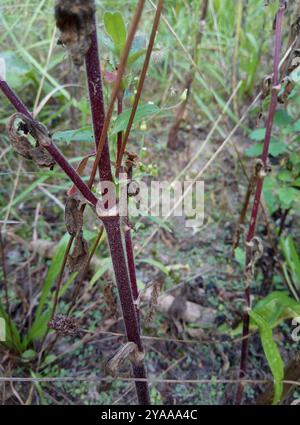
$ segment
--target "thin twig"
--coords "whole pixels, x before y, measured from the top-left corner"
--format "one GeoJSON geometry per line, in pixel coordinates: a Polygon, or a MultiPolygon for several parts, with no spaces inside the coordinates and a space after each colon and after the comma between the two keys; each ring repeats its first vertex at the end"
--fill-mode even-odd
{"type": "Polygon", "coordinates": [[[162,11],[163,5],[164,0],[159,0],[156,10],[155,16],[148,45],[146,55],[143,66],[140,76],[137,89],[130,115],[129,121],[126,129],[121,148],[119,155],[117,156],[116,169],[116,176],[118,176],[123,157],[126,147],[132,126],[137,109],[139,102],[143,89],[146,76],[152,52],[154,45],[156,35],[159,24],[162,11]]]}

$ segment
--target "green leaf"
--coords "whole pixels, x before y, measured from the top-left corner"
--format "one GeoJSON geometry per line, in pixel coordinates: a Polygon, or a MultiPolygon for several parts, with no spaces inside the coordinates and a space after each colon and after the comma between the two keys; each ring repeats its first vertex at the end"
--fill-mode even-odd
{"type": "MultiPolygon", "coordinates": [[[[282,142],[281,142],[276,139],[272,138],[271,141],[269,151],[272,156],[276,157],[283,153],[286,149],[286,145],[282,142]]],[[[263,143],[259,143],[252,146],[245,151],[246,155],[249,157],[254,157],[259,156],[262,154],[263,148],[263,143]]]]}
{"type": "Polygon", "coordinates": [[[105,29],[107,33],[113,41],[115,47],[116,53],[120,56],[122,52],[125,45],[127,36],[126,28],[121,12],[106,12],[104,15],[104,23],[105,29]]]}
{"type": "Polygon", "coordinates": [[[14,51],[5,51],[0,54],[0,60],[4,60],[6,73],[5,77],[7,82],[12,88],[16,89],[24,85],[26,75],[30,69],[26,63],[14,51]]]}
{"type": "MultiPolygon", "coordinates": [[[[161,109],[154,104],[152,103],[147,103],[138,107],[133,121],[133,125],[145,119],[148,119],[153,116],[159,113],[161,109]]],[[[118,116],[115,121],[113,127],[113,133],[117,133],[125,130],[127,127],[129,120],[131,112],[131,109],[128,109],[118,116]]]]}
{"type": "Polygon", "coordinates": [[[36,317],[39,316],[50,294],[52,286],[58,276],[63,262],[64,256],[69,238],[69,234],[65,234],[59,243],[55,251],[43,285],[41,294],[38,306],[36,313],[36,317]]]}
{"type": "Polygon", "coordinates": [[[288,294],[282,291],[274,291],[266,297],[258,302],[253,310],[262,316],[272,328],[276,326],[281,323],[284,319],[294,318],[300,315],[300,304],[294,299],[288,296],[288,294]]]}
{"type": "Polygon", "coordinates": [[[51,290],[60,271],[63,261],[65,252],[69,237],[66,233],[62,239],[61,239],[53,256],[52,261],[43,284],[38,306],[35,315],[35,319],[30,330],[28,334],[28,342],[41,338],[46,330],[48,321],[49,321],[51,313],[50,309],[47,309],[45,313],[42,313],[43,309],[45,305],[50,299],[51,294],[51,290]]]}
{"type": "Polygon", "coordinates": [[[282,395],[283,387],[282,383],[284,375],[284,364],[277,346],[273,338],[272,329],[264,319],[259,314],[252,310],[249,310],[249,315],[252,319],[257,325],[259,329],[260,338],[261,340],[265,355],[268,361],[274,380],[274,395],[273,404],[279,403],[282,395]]]}
{"type": "Polygon", "coordinates": [[[299,66],[290,74],[289,79],[294,82],[297,83],[300,81],[300,66],[299,66]]]}
{"type": "Polygon", "coordinates": [[[164,273],[165,275],[169,275],[169,272],[166,266],[165,266],[160,262],[156,260],[150,259],[143,259],[141,260],[137,260],[137,263],[145,263],[150,265],[158,269],[164,273]]]}
{"type": "Polygon", "coordinates": [[[109,256],[108,258],[104,258],[100,261],[103,263],[100,267],[97,267],[97,271],[96,272],[92,277],[89,283],[89,289],[91,289],[94,285],[107,271],[111,266],[111,260],[109,256]]]}
{"type": "Polygon", "coordinates": [[[45,366],[50,364],[54,362],[55,360],[56,362],[57,356],[54,354],[50,354],[46,356],[44,361],[42,362],[42,366],[45,367],[45,366]]]}
{"type": "Polygon", "coordinates": [[[284,187],[285,188],[280,188],[277,193],[278,193],[278,196],[281,203],[284,208],[288,208],[291,207],[292,203],[297,199],[299,195],[299,191],[297,189],[284,187]]]}
{"type": "Polygon", "coordinates": [[[256,157],[261,155],[263,150],[263,144],[261,143],[257,144],[256,144],[247,149],[246,150],[245,152],[246,156],[251,157],[256,157]]]}
{"type": "Polygon", "coordinates": [[[260,141],[264,140],[266,132],[266,129],[264,128],[260,128],[251,132],[249,136],[251,140],[260,141]]]}
{"type": "Polygon", "coordinates": [[[132,65],[135,62],[141,57],[146,54],[147,50],[148,49],[142,49],[129,55],[127,63],[128,66],[132,65]]]}
{"type": "Polygon", "coordinates": [[[246,256],[245,251],[243,250],[239,247],[237,247],[234,251],[236,261],[243,267],[245,266],[245,262],[246,256]]]}
{"type": "Polygon", "coordinates": [[[2,343],[10,347],[15,348],[16,348],[17,351],[21,352],[22,350],[22,344],[20,335],[15,324],[12,320],[11,318],[6,312],[0,301],[0,318],[4,319],[5,321],[5,341],[2,343]]]}
{"type": "Polygon", "coordinates": [[[283,170],[279,172],[277,176],[279,180],[285,182],[289,182],[293,180],[293,176],[291,172],[292,171],[290,171],[286,169],[287,170],[283,170]]]}
{"type": "Polygon", "coordinates": [[[286,145],[282,142],[273,140],[271,140],[269,151],[270,154],[274,157],[276,157],[283,153],[286,149],[286,145]]]}
{"type": "Polygon", "coordinates": [[[46,331],[48,327],[48,323],[51,317],[51,308],[49,308],[43,313],[38,315],[35,319],[33,324],[28,333],[27,338],[27,344],[33,341],[39,340],[40,339],[44,336],[46,331]]]}
{"type": "Polygon", "coordinates": [[[94,142],[94,135],[91,128],[87,127],[84,128],[83,128],[72,130],[61,131],[55,132],[52,136],[53,142],[64,142],[69,144],[71,142],[87,142],[89,143],[94,142]]]}
{"type": "Polygon", "coordinates": [[[286,127],[291,123],[292,119],[292,118],[284,109],[280,109],[276,111],[274,118],[274,122],[278,127],[282,128],[286,127]]]}
{"type": "Polygon", "coordinates": [[[300,132],[300,119],[296,121],[293,126],[293,130],[296,132],[300,132]]]}
{"type": "MultiPolygon", "coordinates": [[[[257,303],[253,309],[256,313],[260,315],[269,325],[273,329],[285,320],[293,318],[300,316],[300,304],[294,299],[288,296],[288,294],[282,291],[274,291],[266,297],[262,299],[257,303]]],[[[242,324],[239,324],[237,327],[229,332],[231,336],[236,336],[240,334],[242,330],[242,324]]],[[[258,329],[255,323],[251,318],[250,323],[250,329],[254,330],[258,329]]]]}
{"type": "Polygon", "coordinates": [[[290,236],[286,238],[281,238],[279,243],[284,255],[286,261],[291,271],[293,276],[293,280],[298,286],[300,289],[300,258],[297,252],[297,250],[293,240],[291,236],[290,236]]]}
{"type": "Polygon", "coordinates": [[[29,349],[25,351],[22,354],[22,360],[25,361],[30,361],[34,359],[37,355],[36,351],[32,350],[33,349],[29,349]]]}

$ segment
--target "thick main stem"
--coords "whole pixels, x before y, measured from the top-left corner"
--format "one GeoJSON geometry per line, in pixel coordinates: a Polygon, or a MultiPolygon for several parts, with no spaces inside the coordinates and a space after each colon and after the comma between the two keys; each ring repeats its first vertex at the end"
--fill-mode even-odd
{"type": "MultiPolygon", "coordinates": [[[[131,288],[131,283],[128,271],[127,263],[123,245],[119,217],[112,217],[104,222],[111,254],[112,261],[117,285],[124,319],[124,323],[128,340],[136,343],[140,351],[143,351],[142,343],[140,337],[140,330],[131,288]]],[[[102,85],[101,71],[98,50],[97,35],[96,30],[92,35],[90,48],[85,58],[91,108],[95,140],[99,153],[101,150],[102,138],[106,131],[104,128],[105,118],[105,112],[102,85]]],[[[112,177],[107,137],[106,136],[101,155],[101,162],[98,167],[101,180],[112,181],[112,177]]],[[[138,400],[140,404],[150,404],[150,398],[147,382],[141,382],[137,381],[135,383],[138,400]]],[[[146,369],[142,361],[140,364],[132,364],[133,374],[136,379],[147,379],[146,369]]],[[[90,183],[94,180],[94,174],[92,173],[90,183]]],[[[133,272],[130,266],[131,262],[129,265],[131,276],[133,272]]],[[[134,295],[135,291],[133,287],[134,295]]]]}
{"type": "MultiPolygon", "coordinates": [[[[131,288],[128,272],[126,259],[122,242],[122,238],[119,218],[115,217],[105,221],[104,225],[106,230],[116,280],[120,298],[127,338],[128,340],[137,344],[139,350],[143,352],[143,348],[140,336],[140,331],[134,303],[131,288]]],[[[139,404],[150,404],[150,400],[147,382],[135,382],[139,404]]],[[[146,379],[146,371],[143,362],[132,365],[135,378],[140,379],[146,379]]]]}
{"type": "MultiPolygon", "coordinates": [[[[282,33],[282,25],[285,8],[285,0],[280,0],[280,5],[276,16],[275,39],[275,43],[273,69],[273,76],[271,97],[266,126],[266,132],[262,156],[261,158],[265,167],[267,164],[272,130],[273,126],[274,116],[276,110],[277,102],[279,78],[279,67],[282,33]]],[[[247,244],[250,244],[255,235],[256,225],[263,186],[263,178],[258,178],[256,188],[248,233],[246,238],[247,244]]],[[[240,369],[239,378],[243,379],[246,373],[248,359],[249,345],[249,339],[248,339],[250,324],[250,316],[245,312],[243,323],[243,338],[241,352],[240,369]]],[[[245,301],[247,309],[251,308],[251,290],[249,284],[246,279],[245,294],[245,301]]],[[[241,382],[238,386],[235,404],[239,405],[242,402],[244,387],[241,382]]],[[[246,261],[246,268],[252,260],[251,255],[251,251],[247,248],[246,261]]]]}

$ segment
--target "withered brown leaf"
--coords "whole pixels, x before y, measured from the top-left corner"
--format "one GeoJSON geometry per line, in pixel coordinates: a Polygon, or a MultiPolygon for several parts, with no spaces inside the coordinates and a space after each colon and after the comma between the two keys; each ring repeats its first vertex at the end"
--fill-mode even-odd
{"type": "Polygon", "coordinates": [[[80,209],[80,201],[76,199],[73,197],[69,197],[67,200],[65,207],[65,223],[67,230],[70,235],[75,236],[80,233],[83,225],[83,214],[81,210],[80,209]]]}
{"type": "Polygon", "coordinates": [[[82,232],[80,232],[80,234],[75,237],[74,246],[72,253],[68,256],[67,264],[71,272],[76,272],[81,270],[86,266],[88,259],[88,246],[87,242],[83,237],[82,232]]]}
{"type": "Polygon", "coordinates": [[[73,61],[76,66],[81,66],[83,63],[85,54],[86,54],[90,46],[91,40],[91,35],[94,30],[94,20],[95,6],[93,0],[56,0],[55,7],[55,16],[57,28],[60,30],[60,42],[68,48],[73,61]]]}
{"type": "Polygon", "coordinates": [[[32,120],[22,114],[16,113],[9,118],[7,125],[7,129],[12,147],[20,155],[29,160],[32,160],[39,166],[52,168],[55,164],[55,161],[45,148],[40,145],[40,140],[43,138],[50,140],[50,137],[46,128],[40,123],[32,120]],[[33,147],[26,136],[29,132],[36,142],[36,146],[33,147]],[[20,120],[19,124],[17,126],[17,120],[20,120]],[[20,134],[21,130],[24,134],[20,134]]]}

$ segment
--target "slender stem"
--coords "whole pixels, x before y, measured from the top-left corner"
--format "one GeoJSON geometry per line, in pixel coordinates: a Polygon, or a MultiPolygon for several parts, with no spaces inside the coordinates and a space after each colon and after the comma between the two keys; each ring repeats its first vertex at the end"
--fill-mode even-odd
{"type": "Polygon", "coordinates": [[[142,92],[146,75],[150,61],[151,55],[153,48],[156,35],[162,11],[163,5],[164,0],[159,0],[150,37],[148,46],[144,63],[139,80],[137,90],[131,112],[129,120],[125,133],[121,148],[120,153],[117,157],[116,170],[116,176],[118,176],[121,163],[126,147],[131,129],[138,105],[142,92]]]}
{"type": "MultiPolygon", "coordinates": [[[[97,151],[93,166],[91,173],[89,182],[93,182],[95,177],[97,168],[104,149],[106,138],[107,140],[107,134],[112,116],[115,102],[118,94],[121,87],[127,61],[135,34],[141,17],[145,1],[146,0],[139,0],[136,10],[128,35],[125,47],[120,62],[116,78],[115,84],[113,88],[110,101],[103,125],[99,142],[97,144],[97,151]]],[[[93,39],[91,43],[96,42],[93,39]]]]}
{"type": "MultiPolygon", "coordinates": [[[[138,298],[138,290],[136,276],[135,264],[131,234],[131,230],[129,226],[126,226],[125,232],[125,244],[127,259],[128,268],[131,285],[132,293],[135,302],[138,298]]],[[[120,90],[119,95],[118,93],[117,114],[120,115],[123,111],[124,90],[120,90]]],[[[120,152],[122,145],[123,133],[122,131],[117,134],[117,158],[119,158],[120,152]]],[[[131,180],[132,178],[132,168],[127,177],[131,180]]],[[[139,320],[138,308],[136,306],[137,315],[139,320]]],[[[127,204],[128,202],[128,196],[127,198],[127,204]]]]}
{"type": "Polygon", "coordinates": [[[32,115],[24,104],[21,100],[13,91],[7,83],[6,81],[0,79],[0,87],[3,93],[19,113],[21,113],[31,119],[32,119],[32,115]]]}
{"type": "MultiPolygon", "coordinates": [[[[123,110],[123,106],[124,92],[125,91],[121,90],[120,91],[117,98],[117,113],[118,115],[122,114],[123,110]]],[[[123,135],[123,131],[119,131],[117,135],[117,159],[119,158],[122,145],[123,135]]]]}
{"type": "Polygon", "coordinates": [[[96,206],[98,200],[89,187],[82,179],[56,146],[52,143],[48,145],[43,145],[45,148],[51,155],[58,165],[59,165],[72,181],[85,198],[93,205],[96,206]]]}
{"type": "MultiPolygon", "coordinates": [[[[274,59],[273,70],[273,76],[271,97],[266,126],[266,132],[262,156],[261,158],[264,164],[267,165],[268,156],[275,111],[276,111],[279,79],[279,64],[282,39],[282,24],[286,5],[284,0],[280,0],[279,9],[276,16],[275,39],[274,59]]],[[[258,178],[256,188],[248,233],[246,239],[248,244],[251,242],[255,234],[256,225],[263,186],[263,178],[258,178]]],[[[245,376],[247,367],[249,347],[249,339],[243,339],[242,344],[241,351],[240,370],[239,377],[242,378],[245,376]]],[[[247,308],[251,308],[251,290],[248,282],[246,282],[245,291],[245,302],[247,308]]],[[[243,323],[243,337],[249,334],[250,319],[249,315],[245,312],[243,323]]],[[[238,405],[242,402],[244,387],[242,383],[238,385],[235,404],[238,405]]],[[[247,250],[246,259],[246,268],[252,260],[250,250],[247,250]]]]}

